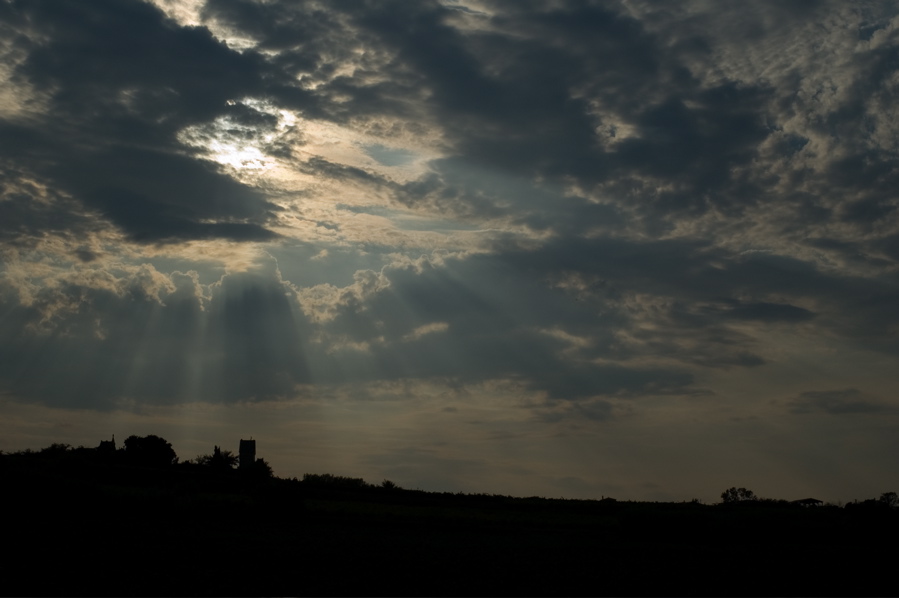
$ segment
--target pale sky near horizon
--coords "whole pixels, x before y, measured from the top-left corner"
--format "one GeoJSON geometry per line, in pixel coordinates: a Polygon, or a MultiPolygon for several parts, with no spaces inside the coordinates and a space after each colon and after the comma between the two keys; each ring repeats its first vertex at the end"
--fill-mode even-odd
{"type": "Polygon", "coordinates": [[[184,460],[250,436],[281,478],[326,472],[427,490],[638,500],[714,500],[730,486],[747,486],[763,497],[847,501],[899,490],[895,456],[899,447],[899,102],[899,7],[893,2],[812,0],[789,2],[494,0],[336,1],[264,0],[0,0],[0,451],[39,448],[57,442],[93,446],[112,435],[163,435],[184,460]]]}

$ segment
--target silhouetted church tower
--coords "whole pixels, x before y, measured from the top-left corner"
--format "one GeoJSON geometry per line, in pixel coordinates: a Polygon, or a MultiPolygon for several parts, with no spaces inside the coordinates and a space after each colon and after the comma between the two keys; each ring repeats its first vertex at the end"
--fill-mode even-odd
{"type": "Polygon", "coordinates": [[[256,458],[256,447],[255,440],[252,439],[248,440],[241,439],[239,446],[239,469],[249,469],[255,464],[256,458]]]}

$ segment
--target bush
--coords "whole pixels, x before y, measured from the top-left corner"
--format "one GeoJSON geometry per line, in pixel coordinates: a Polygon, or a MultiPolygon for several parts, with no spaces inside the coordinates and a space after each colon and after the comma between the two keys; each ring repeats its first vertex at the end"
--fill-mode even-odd
{"type": "Polygon", "coordinates": [[[726,490],[721,494],[722,502],[726,504],[731,504],[746,501],[754,501],[759,500],[753,492],[745,488],[741,488],[731,487],[730,489],[726,490]]]}
{"type": "Polygon", "coordinates": [[[124,441],[124,450],[127,461],[134,465],[149,467],[157,467],[162,468],[177,464],[178,458],[170,443],[160,437],[153,435],[142,437],[131,435],[124,441]]]}

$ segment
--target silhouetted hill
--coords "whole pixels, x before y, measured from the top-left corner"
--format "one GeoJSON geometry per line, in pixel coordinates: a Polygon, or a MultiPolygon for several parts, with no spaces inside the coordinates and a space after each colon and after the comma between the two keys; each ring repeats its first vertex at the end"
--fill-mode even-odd
{"type": "Polygon", "coordinates": [[[4,594],[41,595],[663,595],[869,595],[893,593],[893,539],[899,528],[899,513],[889,508],[802,507],[772,500],[730,505],[544,499],[477,494],[436,493],[368,485],[359,479],[309,475],[303,480],[241,475],[237,469],[217,469],[192,463],[147,465],[86,449],[62,449],[0,456],[4,511],[11,520],[4,543],[15,550],[5,565],[4,594]]]}

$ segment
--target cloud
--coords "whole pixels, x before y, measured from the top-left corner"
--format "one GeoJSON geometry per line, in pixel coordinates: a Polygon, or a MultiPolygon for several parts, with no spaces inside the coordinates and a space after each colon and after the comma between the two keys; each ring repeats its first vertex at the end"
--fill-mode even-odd
{"type": "Polygon", "coordinates": [[[760,302],[743,305],[739,305],[730,310],[726,313],[726,317],[742,320],[799,322],[811,319],[815,315],[810,311],[803,308],[792,305],[760,302]]]}
{"type": "Polygon", "coordinates": [[[788,402],[790,412],[796,414],[824,413],[831,415],[847,415],[885,412],[890,410],[887,406],[870,398],[869,396],[855,388],[849,388],[840,390],[820,391],[804,391],[788,402]]]}
{"type": "Polygon", "coordinates": [[[99,213],[137,242],[170,242],[180,239],[223,238],[235,240],[264,240],[275,236],[263,227],[276,208],[256,190],[234,181],[210,163],[199,160],[175,139],[182,128],[233,112],[227,101],[262,91],[262,61],[253,55],[234,52],[212,37],[207,29],[178,27],[156,9],[144,3],[105,0],[86,6],[68,6],[42,1],[12,5],[7,10],[23,24],[16,41],[17,51],[26,55],[15,67],[9,83],[30,89],[40,100],[40,109],[26,117],[0,123],[6,137],[17,142],[0,146],[0,159],[21,169],[7,173],[8,181],[23,183],[29,177],[39,177],[57,190],[81,202],[82,210],[59,203],[73,221],[84,211],[99,213]]]}
{"type": "Polygon", "coordinates": [[[262,271],[226,275],[211,285],[201,285],[196,272],[163,274],[149,265],[110,271],[97,267],[82,268],[34,291],[29,305],[20,304],[17,297],[4,297],[3,337],[9,340],[3,347],[0,375],[5,388],[15,396],[53,405],[107,409],[123,405],[126,400],[164,404],[193,401],[226,402],[293,396],[298,385],[309,381],[302,350],[304,319],[290,289],[275,273],[262,271]]]}
{"type": "MultiPolygon", "coordinates": [[[[214,0],[201,13],[210,29],[181,27],[148,5],[110,2],[58,11],[46,2],[14,8],[33,24],[21,41],[14,81],[33,90],[48,106],[35,123],[18,122],[26,163],[60,190],[47,205],[67,209],[68,229],[83,236],[103,218],[140,244],[219,239],[241,242],[275,242],[280,237],[269,228],[282,209],[260,187],[239,181],[183,144],[187,130],[194,144],[227,130],[231,138],[261,139],[279,128],[278,109],[346,126],[372,126],[386,119],[416,120],[423,130],[442,130],[445,157],[434,159],[419,179],[399,184],[377,169],[283,151],[280,155],[295,171],[387,196],[412,211],[527,227],[525,235],[487,245],[490,255],[470,256],[420,271],[359,269],[351,285],[290,281],[315,346],[327,356],[353,347],[352,366],[321,356],[322,379],[350,370],[362,377],[452,374],[479,379],[519,377],[559,398],[689,387],[692,367],[757,367],[769,362],[745,323],[787,327],[817,320],[824,329],[890,350],[892,344],[869,334],[876,318],[892,318],[886,307],[896,292],[887,279],[838,278],[807,256],[793,257],[783,245],[767,254],[742,254],[698,223],[717,214],[733,227],[774,198],[789,207],[802,185],[760,175],[754,163],[812,152],[811,131],[783,128],[780,82],[762,79],[749,68],[713,82],[701,70],[727,42],[696,23],[723,17],[690,7],[686,13],[559,4],[523,6],[495,1],[460,25],[458,13],[437,2],[418,4],[397,21],[391,6],[337,5],[324,12],[310,5],[214,0]],[[689,12],[693,20],[676,41],[659,24],[684,20],[689,12]],[[66,121],[84,133],[76,150],[72,138],[50,134],[66,121]],[[584,339],[577,348],[539,333],[547,328],[584,339]],[[252,41],[238,52],[214,37],[211,31],[252,41]],[[863,288],[870,306],[851,315],[863,288]],[[447,327],[438,335],[416,334],[437,324],[447,327]],[[164,42],[162,54],[141,50],[164,42]]],[[[858,203],[823,210],[819,221],[889,218],[884,202],[871,199],[869,217],[858,203]]],[[[362,146],[382,164],[410,154],[375,143],[362,146]]],[[[54,226],[47,218],[13,213],[18,232],[54,226]]],[[[841,186],[856,185],[847,158],[829,171],[841,186]]],[[[820,6],[781,13],[782,21],[812,18],[820,6]]],[[[783,23],[762,19],[754,36],[773,35],[783,23]]],[[[25,210],[18,194],[3,207],[25,210]]],[[[9,179],[27,190],[24,170],[9,179]]],[[[861,51],[881,55],[882,40],[861,51]]],[[[838,246],[823,240],[812,241],[819,250],[838,246]]],[[[390,250],[391,237],[380,237],[381,251],[390,250]]],[[[357,214],[375,209],[361,205],[346,208],[357,214]]]]}

